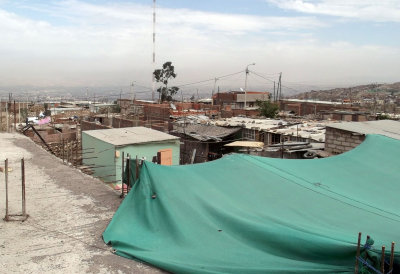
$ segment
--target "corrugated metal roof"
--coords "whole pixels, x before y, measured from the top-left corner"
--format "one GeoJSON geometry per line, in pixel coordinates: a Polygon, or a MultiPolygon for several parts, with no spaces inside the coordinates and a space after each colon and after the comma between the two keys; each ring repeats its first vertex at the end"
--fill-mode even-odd
{"type": "Polygon", "coordinates": [[[378,134],[400,140],[400,122],[392,120],[380,120],[378,121],[356,122],[351,122],[331,123],[326,125],[326,127],[329,127],[344,130],[361,134],[378,134]]]}
{"type": "Polygon", "coordinates": [[[200,141],[207,141],[211,140],[216,141],[220,141],[224,138],[239,131],[242,128],[228,128],[211,125],[194,124],[190,124],[185,126],[176,128],[175,132],[183,133],[186,135],[190,136],[200,141]]]}
{"type": "Polygon", "coordinates": [[[105,129],[84,131],[82,132],[93,137],[116,146],[121,146],[133,144],[139,144],[164,141],[177,140],[180,138],[155,130],[144,127],[129,127],[127,128],[121,128],[105,129]]]}

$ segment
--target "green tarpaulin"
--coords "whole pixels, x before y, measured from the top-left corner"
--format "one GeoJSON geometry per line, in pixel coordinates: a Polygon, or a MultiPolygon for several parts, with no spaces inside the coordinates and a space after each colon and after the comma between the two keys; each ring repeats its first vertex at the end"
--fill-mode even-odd
{"type": "MultiPolygon", "coordinates": [[[[305,160],[291,160],[267,158],[240,154],[227,156],[219,160],[202,164],[183,166],[163,166],[145,162],[140,173],[140,178],[122,203],[103,235],[104,241],[111,244],[118,255],[146,262],[171,272],[180,273],[275,273],[280,272],[313,273],[320,272],[333,273],[354,271],[356,247],[358,232],[363,232],[363,243],[367,234],[375,240],[375,248],[380,249],[383,244],[390,250],[391,241],[400,242],[400,141],[377,135],[369,135],[360,146],[344,154],[323,159],[305,160]]],[[[396,251],[396,261],[400,254],[396,251]]]]}

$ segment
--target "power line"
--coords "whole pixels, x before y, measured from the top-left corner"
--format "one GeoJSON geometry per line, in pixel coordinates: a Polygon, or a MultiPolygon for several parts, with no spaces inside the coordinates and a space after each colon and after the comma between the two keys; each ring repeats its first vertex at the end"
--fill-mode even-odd
{"type": "Polygon", "coordinates": [[[213,81],[215,81],[215,78],[217,78],[218,79],[227,77],[239,74],[239,73],[243,73],[245,71],[243,70],[238,72],[237,72],[221,76],[216,77],[209,79],[195,82],[185,84],[177,85],[177,87],[181,87],[191,85],[203,83],[213,81]]]}

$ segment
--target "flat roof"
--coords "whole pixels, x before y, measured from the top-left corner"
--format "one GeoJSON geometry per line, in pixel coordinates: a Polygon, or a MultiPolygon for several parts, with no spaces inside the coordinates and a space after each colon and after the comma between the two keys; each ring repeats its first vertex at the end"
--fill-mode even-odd
{"type": "Polygon", "coordinates": [[[142,144],[146,143],[168,141],[175,140],[179,140],[179,137],[173,136],[169,134],[159,131],[144,127],[129,127],[125,128],[121,128],[105,129],[84,131],[82,132],[103,141],[116,146],[122,146],[134,144],[142,144]]]}
{"type": "Polygon", "coordinates": [[[334,128],[361,134],[378,134],[400,140],[400,122],[392,120],[380,120],[376,121],[356,122],[351,122],[331,123],[326,125],[326,127],[334,128]]]}

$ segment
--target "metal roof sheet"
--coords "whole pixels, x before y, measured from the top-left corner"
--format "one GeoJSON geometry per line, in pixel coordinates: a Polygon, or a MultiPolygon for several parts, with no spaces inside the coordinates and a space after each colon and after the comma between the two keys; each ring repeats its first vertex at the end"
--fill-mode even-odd
{"type": "Polygon", "coordinates": [[[392,120],[381,120],[377,121],[355,122],[351,122],[331,123],[326,125],[326,127],[329,127],[343,130],[357,133],[362,134],[378,134],[400,140],[400,122],[392,120]]]}
{"type": "Polygon", "coordinates": [[[216,141],[221,141],[222,139],[239,131],[242,128],[228,128],[211,125],[194,124],[190,124],[185,126],[176,128],[175,132],[183,133],[186,135],[190,136],[200,141],[207,141],[211,140],[216,141]]]}
{"type": "Polygon", "coordinates": [[[179,137],[173,136],[172,135],[155,130],[144,127],[129,127],[127,128],[121,128],[105,129],[95,130],[83,131],[84,134],[87,134],[93,137],[116,146],[121,146],[135,144],[141,144],[146,143],[166,141],[175,140],[179,140],[179,137]]]}
{"type": "Polygon", "coordinates": [[[226,146],[243,147],[250,147],[259,148],[263,148],[264,144],[263,142],[245,141],[237,141],[224,145],[226,146]]]}

